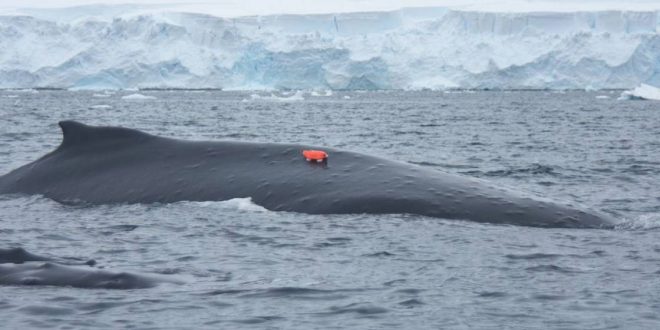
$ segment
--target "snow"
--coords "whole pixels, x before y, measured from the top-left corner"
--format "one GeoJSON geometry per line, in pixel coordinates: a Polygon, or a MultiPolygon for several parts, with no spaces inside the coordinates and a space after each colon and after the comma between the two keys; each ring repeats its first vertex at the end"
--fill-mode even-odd
{"type": "Polygon", "coordinates": [[[158,12],[185,12],[227,17],[233,17],[282,14],[294,14],[298,15],[378,11],[393,11],[405,8],[443,7],[455,10],[494,12],[562,12],[628,10],[644,11],[660,9],[660,3],[656,0],[541,0],[383,0],[374,1],[354,0],[305,0],[224,0],[220,1],[152,0],[131,0],[129,5],[127,0],[0,0],[0,9],[6,12],[34,16],[45,17],[52,20],[76,20],[82,17],[111,18],[118,15],[151,13],[158,12]]]}
{"type": "Polygon", "coordinates": [[[124,100],[150,100],[155,99],[157,98],[153,96],[149,96],[137,93],[132,94],[120,97],[124,100]]]}
{"type": "Polygon", "coordinates": [[[0,88],[50,87],[77,90],[137,90],[141,88],[221,88],[227,90],[269,90],[288,89],[321,90],[428,89],[485,89],[536,88],[597,90],[607,88],[629,89],[644,83],[660,86],[660,8],[660,4],[643,1],[627,10],[621,1],[607,6],[555,5],[554,10],[524,12],[520,8],[544,9],[542,2],[530,2],[521,7],[510,5],[490,8],[488,3],[479,7],[473,2],[457,2],[445,7],[407,8],[388,11],[225,17],[178,11],[189,5],[89,6],[64,9],[17,9],[22,15],[0,16],[0,88]]]}
{"type": "Polygon", "coordinates": [[[660,88],[645,84],[641,84],[641,85],[629,91],[624,91],[618,99],[619,100],[656,100],[660,101],[660,88]]]}

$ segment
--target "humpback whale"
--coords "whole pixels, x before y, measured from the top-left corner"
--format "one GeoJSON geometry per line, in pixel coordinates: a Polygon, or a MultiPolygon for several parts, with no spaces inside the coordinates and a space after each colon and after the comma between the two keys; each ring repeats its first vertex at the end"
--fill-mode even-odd
{"type": "Polygon", "coordinates": [[[0,248],[0,264],[5,263],[14,263],[18,264],[31,261],[51,261],[51,259],[47,257],[36,255],[28,252],[22,248],[14,248],[8,249],[0,248]]]}
{"type": "Polygon", "coordinates": [[[21,264],[0,264],[0,285],[60,286],[82,288],[107,289],[131,289],[150,288],[156,286],[162,282],[169,282],[158,278],[124,272],[114,272],[87,267],[71,266],[48,262],[26,262],[21,264]]]}
{"type": "MultiPolygon", "coordinates": [[[[0,248],[0,285],[64,286],[68,287],[102,289],[131,289],[150,288],[162,283],[179,283],[179,281],[168,279],[161,276],[149,276],[124,272],[115,272],[93,268],[61,264],[50,258],[37,255],[30,253],[21,248],[5,249],[0,248]]],[[[93,265],[89,261],[88,266],[93,265]]]]}
{"type": "Polygon", "coordinates": [[[186,141],[152,135],[136,130],[119,127],[89,126],[73,121],[59,122],[64,139],[58,148],[37,160],[0,177],[0,193],[39,194],[60,202],[100,204],[125,203],[167,203],[179,201],[217,201],[250,197],[253,202],[270,210],[299,212],[312,214],[389,213],[404,213],[449,219],[469,220],[490,223],[543,227],[608,228],[614,226],[615,220],[605,215],[506,189],[478,179],[448,173],[411,164],[353,152],[305,145],[227,141],[186,141]],[[306,149],[319,149],[328,153],[329,159],[321,163],[306,161],[301,152],[306,149]]]}

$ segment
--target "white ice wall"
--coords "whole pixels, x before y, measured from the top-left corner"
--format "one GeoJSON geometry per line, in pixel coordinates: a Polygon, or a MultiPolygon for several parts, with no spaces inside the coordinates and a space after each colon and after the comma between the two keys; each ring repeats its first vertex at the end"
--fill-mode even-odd
{"type": "Polygon", "coordinates": [[[78,88],[119,88],[154,87],[249,89],[260,88],[407,89],[456,87],[469,88],[632,88],[643,82],[660,85],[660,11],[533,12],[529,13],[462,11],[441,8],[416,8],[385,12],[306,15],[281,15],[222,18],[208,15],[184,13],[164,13],[149,15],[120,15],[109,18],[78,18],[68,21],[39,19],[27,16],[0,16],[0,88],[47,87],[78,88]]]}

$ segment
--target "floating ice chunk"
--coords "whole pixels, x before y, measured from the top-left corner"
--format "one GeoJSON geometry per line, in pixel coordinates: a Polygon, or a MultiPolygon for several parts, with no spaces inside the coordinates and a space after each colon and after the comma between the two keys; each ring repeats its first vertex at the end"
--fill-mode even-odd
{"type": "Polygon", "coordinates": [[[113,106],[102,104],[98,105],[94,105],[89,108],[93,109],[111,109],[112,107],[113,106]]]}
{"type": "Polygon", "coordinates": [[[621,93],[621,95],[616,99],[619,101],[631,100],[640,99],[633,96],[631,91],[625,91],[621,93]]]}
{"type": "Polygon", "coordinates": [[[313,90],[310,94],[311,96],[322,97],[328,97],[333,95],[333,91],[332,90],[328,90],[322,91],[313,90]]]}
{"type": "Polygon", "coordinates": [[[9,91],[16,93],[26,93],[35,94],[39,93],[38,90],[29,88],[25,88],[27,89],[12,89],[9,91]]]}
{"type": "Polygon", "coordinates": [[[616,100],[660,100],[660,88],[645,84],[641,84],[641,85],[632,90],[622,92],[621,96],[616,100]]]}
{"type": "Polygon", "coordinates": [[[132,94],[123,96],[122,97],[123,100],[149,100],[156,99],[156,97],[152,96],[145,95],[137,93],[132,94]]]}
{"type": "Polygon", "coordinates": [[[278,96],[272,93],[270,96],[262,96],[258,94],[253,94],[250,96],[252,100],[259,101],[283,102],[290,102],[301,101],[305,100],[303,91],[296,91],[293,95],[289,96],[278,96]]]}
{"type": "Polygon", "coordinates": [[[110,96],[109,94],[102,94],[97,93],[93,94],[93,97],[102,98],[106,98],[110,96]]]}
{"type": "Polygon", "coordinates": [[[343,96],[344,99],[348,99],[352,98],[348,95],[343,96]]]}
{"type": "Polygon", "coordinates": [[[599,95],[594,98],[598,99],[609,99],[610,97],[606,95],[599,95]]]}

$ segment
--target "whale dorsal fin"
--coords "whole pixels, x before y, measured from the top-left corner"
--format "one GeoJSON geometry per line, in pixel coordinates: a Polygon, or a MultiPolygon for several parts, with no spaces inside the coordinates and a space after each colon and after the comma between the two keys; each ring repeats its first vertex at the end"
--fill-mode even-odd
{"type": "Polygon", "coordinates": [[[63,140],[59,148],[60,149],[99,144],[100,143],[126,143],[142,141],[149,138],[155,137],[143,132],[131,129],[120,127],[92,126],[87,125],[74,121],[62,121],[58,123],[62,130],[63,140]]]}

